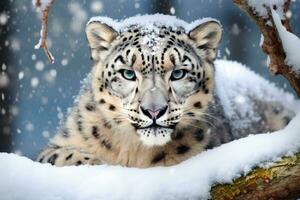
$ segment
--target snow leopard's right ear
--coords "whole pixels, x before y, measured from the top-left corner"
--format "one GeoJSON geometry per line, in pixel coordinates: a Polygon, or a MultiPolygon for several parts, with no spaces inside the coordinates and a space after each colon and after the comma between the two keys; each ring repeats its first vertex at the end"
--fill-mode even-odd
{"type": "Polygon", "coordinates": [[[86,29],[86,35],[91,51],[91,56],[92,60],[97,61],[101,58],[100,54],[106,51],[110,48],[111,44],[118,35],[118,32],[111,27],[104,23],[96,21],[87,24],[86,29]]]}
{"type": "Polygon", "coordinates": [[[206,51],[206,55],[208,59],[213,60],[214,60],[217,54],[217,48],[219,45],[221,39],[222,33],[222,29],[221,25],[218,21],[212,20],[210,20],[203,23],[201,23],[189,32],[189,36],[195,43],[198,49],[201,49],[206,51]]]}

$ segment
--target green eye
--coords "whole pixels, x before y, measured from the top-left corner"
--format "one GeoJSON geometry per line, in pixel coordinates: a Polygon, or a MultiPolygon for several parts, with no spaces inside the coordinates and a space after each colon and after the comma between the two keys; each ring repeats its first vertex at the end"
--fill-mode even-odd
{"type": "Polygon", "coordinates": [[[132,70],[125,69],[121,69],[120,72],[125,79],[133,81],[136,80],[136,76],[134,71],[132,70]]]}
{"type": "Polygon", "coordinates": [[[175,70],[172,72],[171,79],[172,80],[174,81],[177,80],[184,78],[187,72],[186,70],[182,69],[177,69],[179,70],[175,70]]]}

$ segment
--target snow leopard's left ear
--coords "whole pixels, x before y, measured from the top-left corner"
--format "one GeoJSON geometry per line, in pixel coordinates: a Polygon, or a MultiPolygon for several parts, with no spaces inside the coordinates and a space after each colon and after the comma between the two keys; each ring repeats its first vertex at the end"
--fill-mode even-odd
{"type": "Polygon", "coordinates": [[[92,60],[97,61],[101,58],[101,54],[102,54],[110,48],[111,44],[118,35],[118,32],[108,25],[104,23],[97,21],[93,21],[95,22],[90,22],[86,27],[86,34],[87,38],[91,51],[91,56],[92,60]]]}
{"type": "Polygon", "coordinates": [[[216,22],[218,21],[209,21],[202,23],[193,29],[188,33],[188,36],[194,41],[195,41],[197,48],[209,51],[211,59],[215,59],[217,51],[217,48],[220,42],[222,34],[222,29],[220,23],[216,22]]]}

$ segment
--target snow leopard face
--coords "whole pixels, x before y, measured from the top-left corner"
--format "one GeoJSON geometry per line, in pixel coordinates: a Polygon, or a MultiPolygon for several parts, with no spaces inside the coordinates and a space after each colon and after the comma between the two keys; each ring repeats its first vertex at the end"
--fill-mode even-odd
{"type": "Polygon", "coordinates": [[[149,146],[166,144],[174,138],[180,131],[192,126],[197,127],[209,104],[213,99],[213,62],[216,57],[216,50],[221,38],[221,26],[215,21],[208,21],[197,26],[189,32],[182,27],[171,27],[154,24],[144,26],[136,24],[132,25],[121,31],[114,29],[101,21],[88,23],[86,30],[87,36],[91,50],[91,57],[95,63],[92,74],[93,97],[106,122],[112,125],[118,134],[137,134],[143,143],[149,146]]]}

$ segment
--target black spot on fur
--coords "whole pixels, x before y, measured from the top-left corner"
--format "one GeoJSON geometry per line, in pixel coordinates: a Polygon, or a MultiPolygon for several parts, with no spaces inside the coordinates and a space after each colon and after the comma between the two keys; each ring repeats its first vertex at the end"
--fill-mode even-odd
{"type": "Polygon", "coordinates": [[[202,108],[202,103],[199,101],[194,103],[194,107],[198,108],[202,108]]]}
{"type": "Polygon", "coordinates": [[[119,59],[121,63],[124,64],[125,64],[124,58],[120,55],[115,59],[114,63],[115,61],[116,63],[119,59]]]}
{"type": "Polygon", "coordinates": [[[185,145],[180,145],[182,146],[178,146],[176,149],[176,153],[179,154],[183,154],[189,151],[190,149],[191,148],[185,145]]]}
{"type": "Polygon", "coordinates": [[[184,54],[182,62],[186,62],[184,61],[189,60],[191,63],[191,59],[187,56],[185,55],[184,54]]]}
{"type": "Polygon", "coordinates": [[[40,161],[37,161],[42,163],[44,159],[44,156],[43,156],[38,160],[40,161]]]}
{"type": "Polygon", "coordinates": [[[110,150],[112,148],[111,143],[105,140],[104,139],[101,143],[105,148],[110,150]]]}
{"type": "Polygon", "coordinates": [[[81,116],[82,115],[78,114],[77,124],[77,128],[79,132],[82,132],[82,125],[81,116]]]}
{"type": "Polygon", "coordinates": [[[105,128],[110,129],[112,128],[111,124],[109,123],[111,122],[105,121],[104,120],[104,124],[103,124],[105,128]]]}
{"type": "Polygon", "coordinates": [[[195,113],[191,112],[188,112],[187,115],[193,117],[195,116],[195,113]]]}
{"type": "Polygon", "coordinates": [[[55,165],[56,159],[58,158],[58,154],[54,153],[56,154],[53,154],[53,155],[49,157],[47,162],[53,165],[55,165]]]}
{"type": "Polygon", "coordinates": [[[78,166],[82,164],[82,161],[77,161],[76,164],[76,166],[78,166]]]}
{"type": "Polygon", "coordinates": [[[86,110],[91,111],[95,111],[95,105],[91,103],[87,103],[89,104],[85,104],[87,105],[85,106],[86,110]]]}
{"type": "Polygon", "coordinates": [[[131,50],[129,48],[126,52],[126,56],[128,56],[131,50]]]}
{"type": "Polygon", "coordinates": [[[153,164],[155,164],[161,161],[165,158],[166,154],[165,152],[161,152],[156,155],[154,157],[151,162],[153,164]]]}
{"type": "Polygon", "coordinates": [[[102,104],[106,103],[104,99],[101,99],[100,98],[99,103],[102,104]]]}
{"type": "Polygon", "coordinates": [[[73,153],[72,153],[66,157],[65,160],[68,160],[72,158],[73,157],[73,153]]]}
{"type": "Polygon", "coordinates": [[[99,130],[97,126],[93,126],[92,129],[92,135],[96,138],[98,139],[100,137],[99,130]]]}
{"type": "Polygon", "coordinates": [[[194,133],[194,138],[199,142],[203,141],[204,137],[204,134],[202,129],[199,129],[198,131],[194,133]]]}
{"type": "Polygon", "coordinates": [[[110,105],[109,108],[110,109],[108,110],[115,111],[116,107],[114,105],[110,105]]]}

